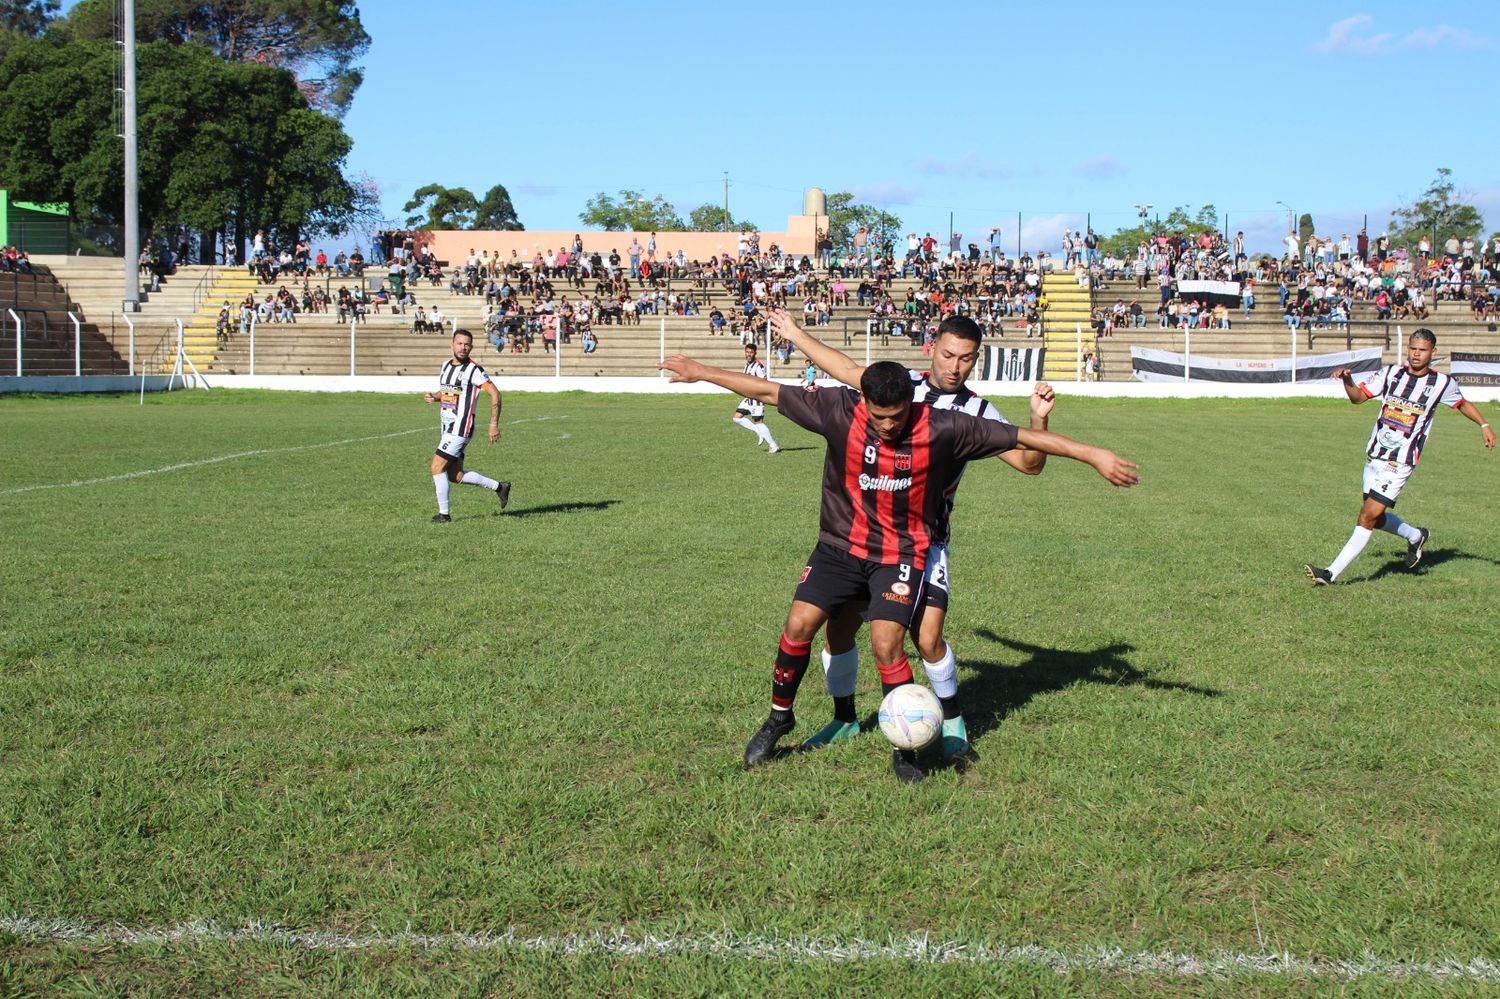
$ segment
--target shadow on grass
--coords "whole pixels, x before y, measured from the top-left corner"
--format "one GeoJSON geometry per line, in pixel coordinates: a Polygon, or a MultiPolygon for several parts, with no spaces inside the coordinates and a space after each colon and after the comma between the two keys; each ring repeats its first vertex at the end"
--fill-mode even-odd
{"type": "Polygon", "coordinates": [[[1369,575],[1361,578],[1347,580],[1348,584],[1374,582],[1393,574],[1425,575],[1430,569],[1455,560],[1472,560],[1500,566],[1500,561],[1486,556],[1467,553],[1454,548],[1443,548],[1439,549],[1429,549],[1424,552],[1422,561],[1415,569],[1407,570],[1401,560],[1390,561],[1369,575]]]}
{"type": "Polygon", "coordinates": [[[1153,679],[1148,672],[1131,665],[1127,657],[1136,650],[1128,643],[1117,643],[1088,650],[1075,651],[1034,645],[1002,637],[987,629],[979,629],[978,636],[1028,657],[1018,665],[964,659],[963,664],[976,672],[961,683],[961,700],[972,739],[998,726],[1005,716],[1023,706],[1036,696],[1060,690],[1079,682],[1120,686],[1139,686],[1152,690],[1175,691],[1206,697],[1220,696],[1220,690],[1183,683],[1153,679]]]}
{"type": "Polygon", "coordinates": [[[579,501],[505,510],[498,512],[495,516],[510,517],[524,517],[557,513],[574,513],[605,510],[622,501],[613,499],[602,501],[579,501]]]}

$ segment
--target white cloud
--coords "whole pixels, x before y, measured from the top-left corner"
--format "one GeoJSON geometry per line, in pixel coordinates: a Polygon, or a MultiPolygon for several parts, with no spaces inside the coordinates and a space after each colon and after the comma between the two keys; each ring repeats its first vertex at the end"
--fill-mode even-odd
{"type": "Polygon", "coordinates": [[[516,190],[521,193],[533,196],[549,196],[555,194],[557,190],[555,186],[543,184],[524,183],[516,186],[516,190]]]}
{"type": "Polygon", "coordinates": [[[1075,169],[1076,173],[1086,178],[1100,180],[1105,180],[1121,177],[1128,173],[1127,167],[1116,156],[1106,154],[1089,158],[1078,165],[1075,169]]]}
{"type": "Polygon", "coordinates": [[[1379,56],[1405,51],[1436,51],[1444,48],[1469,51],[1494,47],[1492,41],[1467,29],[1445,24],[1416,28],[1402,35],[1389,31],[1372,31],[1374,20],[1369,14],[1360,13],[1338,20],[1331,25],[1324,39],[1310,48],[1315,52],[1359,56],[1379,56]]]}
{"type": "Polygon", "coordinates": [[[921,194],[917,188],[892,183],[863,187],[851,187],[849,190],[856,202],[864,202],[879,207],[883,207],[908,204],[912,203],[921,194]]]}
{"type": "Polygon", "coordinates": [[[1050,252],[1055,258],[1061,255],[1062,236],[1064,231],[1070,229],[1076,231],[1083,229],[1088,218],[1085,214],[1064,214],[1030,217],[1024,217],[1021,229],[1021,245],[1024,250],[1034,255],[1043,250],[1050,252]]]}
{"type": "Polygon", "coordinates": [[[928,157],[919,162],[916,167],[917,172],[929,175],[964,177],[998,180],[1013,179],[1021,175],[1021,171],[1011,166],[981,161],[976,151],[970,150],[955,159],[944,160],[933,157],[928,157]]]}

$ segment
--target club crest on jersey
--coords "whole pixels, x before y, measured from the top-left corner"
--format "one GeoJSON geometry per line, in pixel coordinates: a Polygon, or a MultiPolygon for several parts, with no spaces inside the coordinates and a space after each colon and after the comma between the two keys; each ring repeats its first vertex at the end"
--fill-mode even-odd
{"type": "Polygon", "coordinates": [[[803,568],[800,578],[799,583],[806,582],[811,572],[811,567],[810,565],[803,568]]]}
{"type": "Polygon", "coordinates": [[[894,468],[898,471],[910,471],[912,467],[912,455],[909,453],[898,453],[894,455],[894,468]]]}

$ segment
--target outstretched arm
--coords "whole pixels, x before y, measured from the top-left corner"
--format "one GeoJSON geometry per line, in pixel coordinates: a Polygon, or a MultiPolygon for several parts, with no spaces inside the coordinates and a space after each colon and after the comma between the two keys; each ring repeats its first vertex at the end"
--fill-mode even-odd
{"type": "Polygon", "coordinates": [[[1122,458],[1105,449],[1073,440],[1065,436],[1051,432],[1026,428],[1017,428],[1017,437],[1020,447],[1076,460],[1091,466],[1102,476],[1116,486],[1128,487],[1139,482],[1138,465],[1122,458]]]}
{"type": "MultiPolygon", "coordinates": [[[[1048,429],[1048,417],[1055,403],[1055,394],[1050,385],[1044,381],[1036,383],[1030,401],[1030,429],[1044,431],[1048,429]]],[[[1041,451],[1028,449],[1018,449],[1001,453],[998,458],[1024,474],[1031,475],[1040,474],[1045,465],[1047,454],[1041,451]]]]}
{"type": "Polygon", "coordinates": [[[1496,445],[1496,435],[1490,423],[1484,419],[1477,407],[1465,398],[1456,409],[1481,427],[1484,444],[1487,449],[1493,450],[1496,445]]]}
{"type": "Polygon", "coordinates": [[[774,309],[769,311],[769,321],[773,331],[790,342],[833,378],[850,387],[858,388],[864,367],[842,352],[826,344],[800,327],[785,309],[774,309]]]}
{"type": "Polygon", "coordinates": [[[1334,370],[1331,376],[1341,380],[1343,388],[1352,404],[1362,404],[1370,398],[1354,380],[1352,369],[1346,367],[1334,370]]]}
{"type": "Polygon", "coordinates": [[[775,406],[779,402],[780,384],[763,378],[709,366],[684,355],[673,355],[658,365],[658,369],[672,372],[671,383],[686,383],[705,381],[720,386],[747,398],[754,399],[775,406]]]}

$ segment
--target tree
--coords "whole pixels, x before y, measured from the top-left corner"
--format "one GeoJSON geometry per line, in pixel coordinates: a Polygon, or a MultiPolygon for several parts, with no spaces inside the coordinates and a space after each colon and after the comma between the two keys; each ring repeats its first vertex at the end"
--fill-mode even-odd
{"type": "MultiPolygon", "coordinates": [[[[242,237],[261,227],[283,241],[314,232],[341,232],[370,209],[371,195],[344,176],[344,163],[353,144],[336,119],[311,109],[291,73],[269,66],[225,62],[200,46],[151,41],[138,47],[140,107],[139,207],[143,231],[184,224],[207,233],[225,229],[242,237]]],[[[69,202],[79,222],[118,225],[123,221],[122,145],[111,127],[116,51],[112,42],[65,42],[50,37],[19,42],[0,67],[0,132],[9,140],[0,147],[0,183],[18,197],[44,202],[69,202]]]]}
{"type": "Polygon", "coordinates": [[[1186,206],[1179,206],[1172,209],[1164,220],[1143,218],[1135,225],[1122,228],[1110,235],[1101,237],[1099,249],[1102,254],[1123,257],[1134,256],[1139,243],[1164,233],[1204,231],[1217,229],[1220,221],[1217,207],[1211,203],[1201,206],[1195,214],[1186,206]]]}
{"type": "Polygon", "coordinates": [[[57,14],[60,5],[58,0],[0,0],[0,28],[27,37],[39,37],[57,14]]]}
{"type": "Polygon", "coordinates": [[[474,229],[512,231],[524,231],[524,226],[518,218],[507,189],[503,185],[495,184],[484,196],[479,203],[473,225],[474,229]]]}
{"type": "Polygon", "coordinates": [[[855,203],[852,194],[848,192],[837,192],[827,196],[828,232],[836,248],[847,249],[852,246],[853,237],[859,226],[867,226],[873,243],[877,247],[887,239],[894,239],[901,229],[902,222],[899,217],[867,204],[855,203]]]}
{"type": "Polygon", "coordinates": [[[1316,234],[1316,230],[1313,218],[1309,213],[1303,213],[1298,220],[1298,236],[1301,244],[1306,245],[1309,238],[1316,234]]]}
{"type": "MultiPolygon", "coordinates": [[[[225,60],[278,67],[294,73],[313,107],[343,114],[362,80],[362,70],[353,63],[368,50],[371,40],[360,21],[358,8],[352,0],[138,0],[136,11],[136,36],[139,43],[154,41],[202,45],[225,60]]],[[[69,29],[80,40],[115,40],[115,0],[83,0],[67,15],[69,29]]]]}
{"type": "Polygon", "coordinates": [[[479,207],[477,199],[467,188],[459,187],[450,189],[437,184],[429,184],[417,190],[402,209],[409,213],[405,225],[410,228],[428,230],[473,228],[475,216],[479,207]]]}
{"type": "Polygon", "coordinates": [[[647,199],[640,192],[632,190],[620,190],[617,199],[601,192],[588,200],[584,210],[578,216],[583,225],[608,231],[683,231],[685,226],[674,207],[660,195],[647,199]]]}
{"type": "Polygon", "coordinates": [[[1461,240],[1467,238],[1477,239],[1482,231],[1484,219],[1478,209],[1464,200],[1467,195],[1457,191],[1449,168],[1438,168],[1437,176],[1420,198],[1395,210],[1390,221],[1391,237],[1394,245],[1414,246],[1425,234],[1436,245],[1453,235],[1461,240]]]}
{"type": "Polygon", "coordinates": [[[730,213],[727,217],[723,206],[706,203],[693,209],[689,214],[688,227],[691,231],[706,232],[741,232],[758,231],[757,225],[742,219],[735,219],[730,213]]]}

